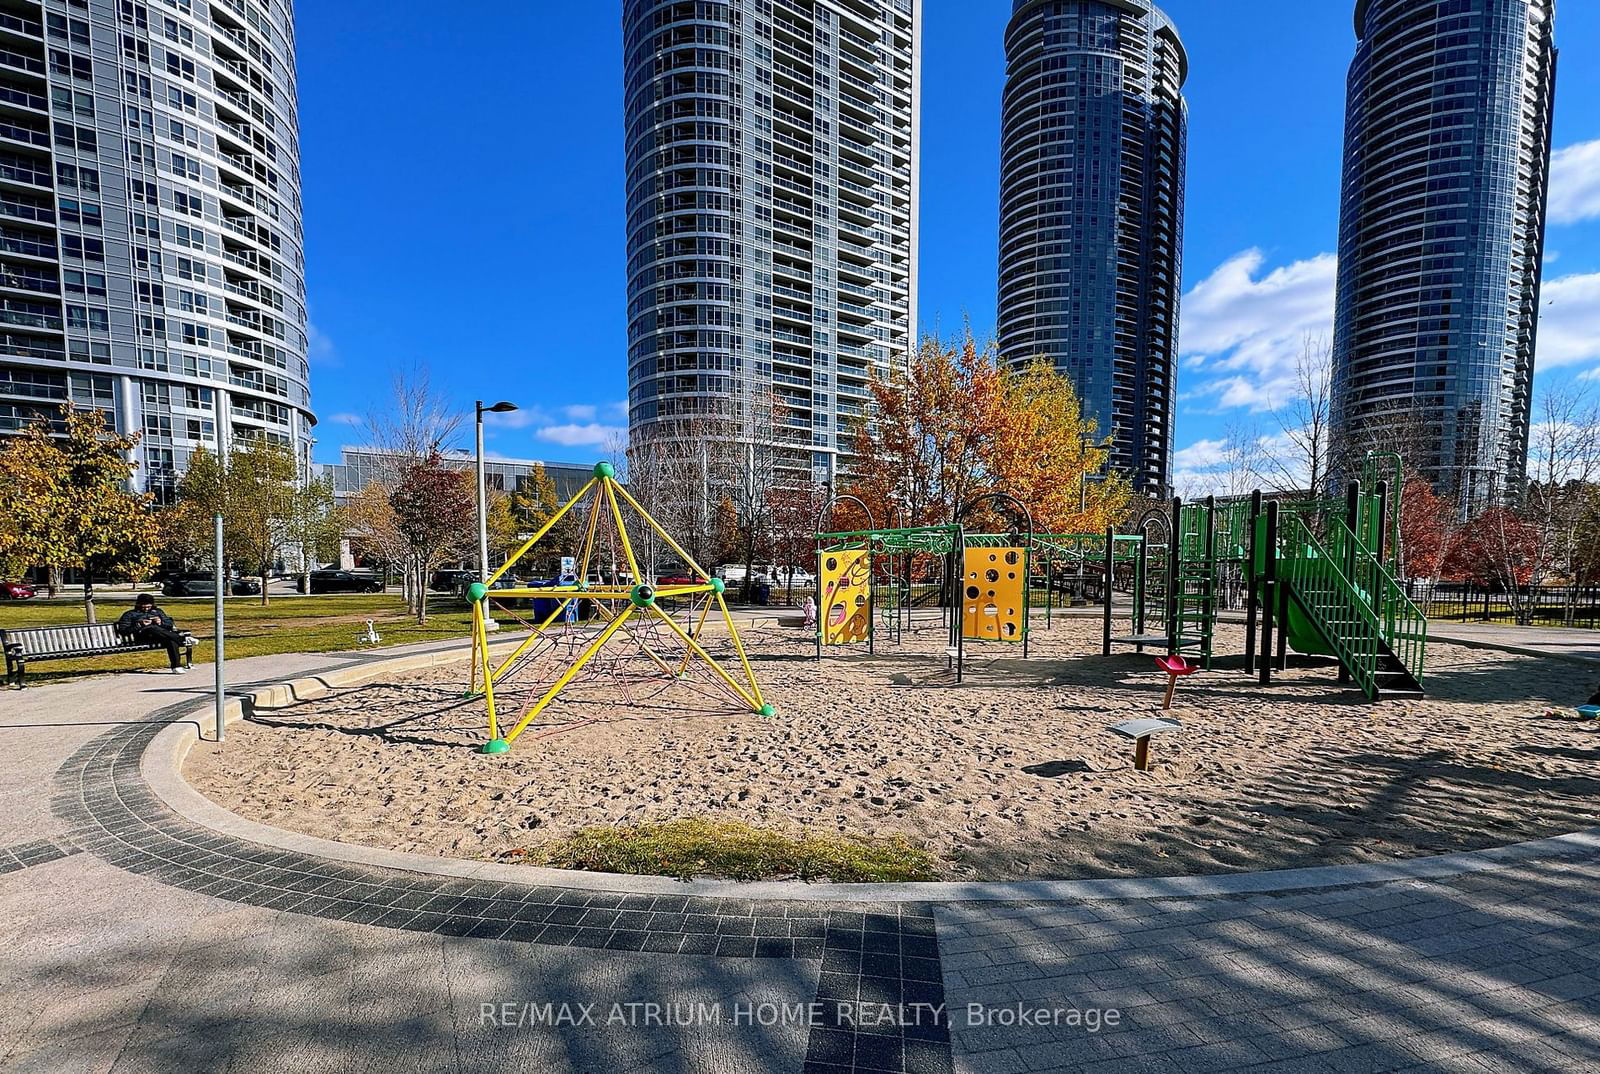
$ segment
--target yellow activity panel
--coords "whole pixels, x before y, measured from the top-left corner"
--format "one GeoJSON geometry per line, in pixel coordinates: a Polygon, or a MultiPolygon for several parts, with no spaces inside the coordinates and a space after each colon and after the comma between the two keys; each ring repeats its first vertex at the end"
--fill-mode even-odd
{"type": "Polygon", "coordinates": [[[867,549],[822,552],[819,556],[819,578],[821,582],[822,598],[819,627],[822,643],[827,646],[848,644],[870,640],[872,625],[871,551],[867,549]]]}
{"type": "Polygon", "coordinates": [[[967,639],[1021,642],[1025,631],[1027,550],[1021,547],[968,547],[963,550],[963,601],[962,634],[967,639]]]}

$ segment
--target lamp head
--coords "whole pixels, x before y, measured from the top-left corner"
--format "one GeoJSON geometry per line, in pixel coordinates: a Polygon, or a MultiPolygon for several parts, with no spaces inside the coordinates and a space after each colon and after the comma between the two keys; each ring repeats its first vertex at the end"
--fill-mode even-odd
{"type": "Polygon", "coordinates": [[[516,404],[506,401],[499,401],[490,406],[483,408],[486,412],[499,413],[504,413],[519,410],[516,404]]]}

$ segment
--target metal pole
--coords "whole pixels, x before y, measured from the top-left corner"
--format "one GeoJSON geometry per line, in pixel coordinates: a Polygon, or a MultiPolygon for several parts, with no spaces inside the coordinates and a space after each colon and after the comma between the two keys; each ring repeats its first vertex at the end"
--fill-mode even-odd
{"type": "Polygon", "coordinates": [[[1276,611],[1279,605],[1278,554],[1279,504],[1276,499],[1265,504],[1265,528],[1262,552],[1261,601],[1261,617],[1259,641],[1259,681],[1261,685],[1270,685],[1273,665],[1274,630],[1287,631],[1287,622],[1275,622],[1276,611]]]}
{"type": "Polygon", "coordinates": [[[1103,600],[1103,655],[1107,656],[1111,655],[1112,620],[1113,616],[1112,601],[1112,583],[1114,572],[1114,554],[1115,526],[1107,525],[1105,534],[1106,538],[1105,569],[1103,600]]]}
{"type": "Polygon", "coordinates": [[[481,400],[475,402],[476,483],[477,494],[476,517],[478,531],[478,555],[479,581],[489,578],[487,543],[486,483],[484,459],[484,436],[483,405],[481,400]]]}
{"type": "Polygon", "coordinates": [[[223,526],[223,515],[218,511],[214,516],[214,697],[215,739],[219,744],[225,739],[225,681],[224,600],[226,573],[224,557],[223,526]]]}
{"type": "Polygon", "coordinates": [[[1172,523],[1169,541],[1166,604],[1167,615],[1168,655],[1179,653],[1181,632],[1178,618],[1181,613],[1181,603],[1179,592],[1183,585],[1181,570],[1181,537],[1182,503],[1181,497],[1174,497],[1172,504],[1172,523]]]}
{"type": "MultiPolygon", "coordinates": [[[[476,472],[479,581],[486,581],[490,576],[488,554],[487,527],[486,484],[484,453],[484,406],[479,399],[475,404],[476,472]]],[[[484,606],[484,626],[486,630],[497,629],[497,624],[489,617],[487,600],[484,606]]],[[[424,577],[417,580],[420,586],[427,587],[428,579],[424,577]]]]}
{"type": "Polygon", "coordinates": [[[1257,647],[1257,636],[1260,599],[1259,579],[1255,569],[1259,552],[1257,523],[1262,511],[1262,492],[1258,489],[1252,492],[1250,510],[1250,530],[1247,543],[1247,558],[1244,568],[1247,596],[1244,670],[1246,674],[1253,674],[1257,647]]]}
{"type": "MultiPolygon", "coordinates": [[[[1148,549],[1148,531],[1141,525],[1138,532],[1137,556],[1135,566],[1133,635],[1143,638],[1145,631],[1147,592],[1148,549]]],[[[1140,641],[1135,648],[1138,653],[1144,653],[1144,644],[1140,641]]]]}

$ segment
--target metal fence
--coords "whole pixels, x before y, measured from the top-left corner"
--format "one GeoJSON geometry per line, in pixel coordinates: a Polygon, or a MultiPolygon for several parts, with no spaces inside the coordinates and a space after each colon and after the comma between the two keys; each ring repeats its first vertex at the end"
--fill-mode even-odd
{"type": "MultiPolygon", "coordinates": [[[[1518,622],[1510,595],[1504,588],[1448,583],[1432,583],[1409,581],[1405,586],[1408,594],[1430,619],[1464,622],[1518,622]]],[[[1600,586],[1540,585],[1518,587],[1518,597],[1530,626],[1569,626],[1600,630],[1600,586]]]]}

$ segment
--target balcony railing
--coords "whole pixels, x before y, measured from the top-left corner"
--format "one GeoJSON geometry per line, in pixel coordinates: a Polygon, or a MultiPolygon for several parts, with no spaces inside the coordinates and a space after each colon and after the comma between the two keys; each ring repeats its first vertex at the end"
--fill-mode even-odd
{"type": "Polygon", "coordinates": [[[45,73],[45,65],[43,61],[8,49],[0,49],[0,65],[5,65],[42,75],[45,73]]]}

